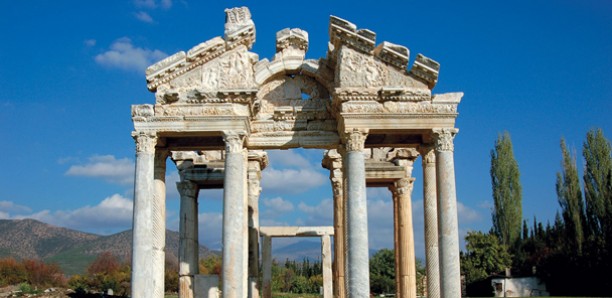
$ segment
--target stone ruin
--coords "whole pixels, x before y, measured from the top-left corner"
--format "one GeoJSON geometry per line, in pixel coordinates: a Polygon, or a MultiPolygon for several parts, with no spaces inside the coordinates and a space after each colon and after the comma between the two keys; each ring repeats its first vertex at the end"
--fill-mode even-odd
{"type": "MultiPolygon", "coordinates": [[[[149,67],[146,71],[147,87],[155,96],[155,104],[132,105],[136,154],[132,268],[132,298],[164,297],[165,182],[166,160],[170,156],[179,169],[181,180],[177,185],[181,196],[180,225],[180,297],[204,297],[211,294],[198,288],[197,190],[205,188],[223,188],[223,250],[222,297],[259,297],[259,238],[264,237],[264,259],[267,243],[278,227],[260,227],[258,208],[261,172],[269,162],[264,150],[302,148],[327,149],[321,164],[329,170],[334,194],[334,227],[298,227],[323,238],[323,255],[328,255],[329,236],[334,236],[333,273],[324,269],[325,297],[370,297],[369,280],[366,187],[388,187],[393,193],[397,297],[416,298],[416,281],[411,196],[414,180],[411,176],[415,160],[421,155],[423,175],[426,261],[428,297],[461,297],[459,247],[453,149],[453,139],[458,131],[454,126],[462,93],[433,94],[440,67],[436,61],[419,54],[409,70],[409,48],[387,42],[376,44],[376,33],[334,16],[330,16],[329,31],[330,39],[326,56],[317,60],[304,59],[308,46],[308,33],[300,29],[283,29],[276,34],[276,54],[269,60],[249,51],[255,41],[255,26],[247,7],[226,9],[224,37],[215,37],[184,52],[179,52],[149,67]]],[[[284,232],[283,236],[300,236],[298,232],[284,232]]],[[[263,297],[270,297],[270,292],[263,285],[263,297]]]]}

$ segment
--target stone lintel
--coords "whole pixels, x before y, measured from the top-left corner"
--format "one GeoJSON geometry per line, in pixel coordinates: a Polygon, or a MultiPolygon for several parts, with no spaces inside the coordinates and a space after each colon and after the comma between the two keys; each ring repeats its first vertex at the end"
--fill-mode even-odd
{"type": "Polygon", "coordinates": [[[309,226],[311,227],[303,226],[265,226],[267,227],[260,226],[259,231],[261,236],[270,237],[319,237],[325,235],[334,235],[334,230],[333,226],[309,226]]]}
{"type": "Polygon", "coordinates": [[[169,137],[174,136],[183,137],[191,135],[221,135],[223,131],[245,131],[250,132],[250,122],[248,116],[152,116],[145,119],[133,118],[135,131],[152,132],[159,132],[160,136],[169,137]]]}
{"type": "Polygon", "coordinates": [[[376,132],[393,133],[400,134],[407,131],[414,130],[426,130],[438,127],[451,128],[455,126],[457,113],[439,114],[375,114],[365,113],[361,114],[355,113],[341,113],[338,122],[340,131],[354,129],[364,129],[369,128],[371,133],[376,132]]]}
{"type": "Polygon", "coordinates": [[[340,142],[338,134],[334,132],[306,131],[300,131],[294,132],[289,131],[285,132],[261,133],[252,134],[248,137],[246,146],[250,149],[281,149],[304,148],[333,149],[337,147],[340,142]]]}

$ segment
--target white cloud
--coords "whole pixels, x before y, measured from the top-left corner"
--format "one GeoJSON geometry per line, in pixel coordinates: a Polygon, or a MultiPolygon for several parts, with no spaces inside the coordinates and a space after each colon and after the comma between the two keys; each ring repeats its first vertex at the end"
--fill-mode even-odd
{"type": "Polygon", "coordinates": [[[294,207],[292,203],[280,197],[275,197],[277,198],[269,199],[263,199],[262,202],[264,207],[265,205],[265,212],[271,213],[274,214],[290,212],[294,210],[294,207]]]}
{"type": "Polygon", "coordinates": [[[327,177],[320,173],[320,172],[309,169],[283,169],[267,168],[262,173],[262,179],[261,183],[263,188],[267,191],[269,190],[281,193],[288,193],[292,194],[304,192],[305,191],[322,185],[328,181],[327,177]]]}
{"type": "Polygon", "coordinates": [[[167,54],[159,50],[153,50],[134,46],[129,38],[124,37],[115,41],[111,46],[109,50],[95,57],[95,61],[100,65],[111,68],[118,68],[124,70],[143,71],[150,65],[168,56],[167,54]]]}
{"type": "Polygon", "coordinates": [[[8,213],[27,213],[32,211],[29,207],[21,205],[19,205],[11,201],[0,201],[0,212],[5,212],[5,213],[8,219],[8,213]]]}
{"type": "Polygon", "coordinates": [[[0,211],[0,219],[10,219],[10,215],[8,213],[0,211]]]}
{"type": "Polygon", "coordinates": [[[97,178],[101,178],[107,181],[124,185],[132,184],[134,177],[134,162],[130,159],[126,158],[118,159],[111,155],[97,155],[89,158],[87,163],[82,165],[72,165],[65,174],[71,176],[81,176],[97,178]]]}
{"type": "Polygon", "coordinates": [[[147,12],[141,11],[138,12],[133,15],[139,20],[146,23],[154,23],[154,20],[147,12]]]}
{"type": "Polygon", "coordinates": [[[88,39],[84,41],[84,43],[87,47],[91,47],[95,46],[97,41],[94,39],[88,39]]]}
{"type": "Polygon", "coordinates": [[[78,230],[104,234],[113,233],[131,228],[133,204],[133,201],[118,194],[115,194],[102,200],[98,205],[82,207],[74,210],[61,210],[55,211],[45,210],[29,215],[23,215],[12,217],[17,219],[22,218],[31,218],[54,225],[78,230]]]}

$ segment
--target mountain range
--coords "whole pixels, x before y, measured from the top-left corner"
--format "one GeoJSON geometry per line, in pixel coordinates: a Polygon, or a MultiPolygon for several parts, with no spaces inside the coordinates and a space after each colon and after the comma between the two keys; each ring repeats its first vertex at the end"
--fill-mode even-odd
{"type": "MultiPolygon", "coordinates": [[[[66,228],[54,226],[32,219],[21,219],[17,220],[0,220],[0,258],[11,257],[18,259],[39,259],[44,261],[57,263],[67,275],[80,274],[84,273],[88,265],[100,254],[107,251],[123,260],[129,260],[132,249],[132,231],[129,230],[106,236],[87,233],[66,228]]],[[[272,246],[272,257],[278,261],[293,260],[300,261],[307,259],[314,261],[321,261],[321,242],[317,239],[304,239],[288,244],[279,243],[272,246]]],[[[174,231],[166,230],[166,256],[177,261],[179,243],[179,233],[174,231]]],[[[213,251],[201,245],[199,251],[200,259],[205,258],[213,254],[220,255],[220,251],[213,251]]]]}
{"type": "MultiPolygon", "coordinates": [[[[32,219],[21,219],[19,220],[0,220],[0,257],[12,257],[18,259],[39,259],[44,261],[57,263],[67,275],[80,274],[84,272],[89,264],[101,253],[107,251],[123,260],[129,260],[132,249],[132,229],[107,236],[98,235],[54,226],[32,219]]],[[[166,257],[176,259],[178,255],[179,239],[179,233],[174,231],[166,230],[166,257]]],[[[210,250],[204,246],[200,246],[199,253],[201,259],[213,254],[219,254],[219,252],[210,250]]]]}

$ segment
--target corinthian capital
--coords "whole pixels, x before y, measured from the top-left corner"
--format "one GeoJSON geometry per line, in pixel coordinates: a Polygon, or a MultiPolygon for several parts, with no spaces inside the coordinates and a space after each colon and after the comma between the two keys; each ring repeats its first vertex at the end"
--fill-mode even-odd
{"type": "Polygon", "coordinates": [[[454,128],[440,128],[436,129],[433,129],[433,133],[435,146],[436,151],[454,151],[453,138],[458,133],[458,129],[454,128]]]}
{"type": "Polygon", "coordinates": [[[157,143],[157,137],[154,133],[136,132],[132,132],[132,136],[135,141],[136,147],[136,152],[139,153],[143,152],[148,153],[154,153],[155,151],[155,147],[157,143]]]}
{"type": "Polygon", "coordinates": [[[223,134],[223,139],[225,143],[226,147],[226,152],[229,153],[238,153],[242,152],[245,135],[243,132],[231,131],[224,131],[223,134]]]}
{"type": "Polygon", "coordinates": [[[367,137],[367,131],[363,130],[355,129],[354,130],[345,132],[344,138],[345,148],[347,152],[356,151],[361,151],[364,149],[365,141],[367,137]]]}

